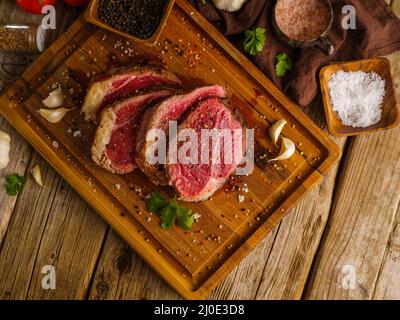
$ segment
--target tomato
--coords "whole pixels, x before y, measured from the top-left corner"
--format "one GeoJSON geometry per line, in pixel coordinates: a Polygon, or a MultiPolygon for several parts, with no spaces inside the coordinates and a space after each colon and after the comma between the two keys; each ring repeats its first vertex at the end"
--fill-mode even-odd
{"type": "Polygon", "coordinates": [[[89,0],[63,0],[64,2],[68,4],[76,7],[80,7],[85,5],[89,3],[91,1],[89,0]]]}
{"type": "Polygon", "coordinates": [[[57,0],[16,0],[16,4],[22,9],[25,11],[35,14],[41,14],[42,7],[46,6],[47,5],[51,5],[55,6],[57,0]]]}

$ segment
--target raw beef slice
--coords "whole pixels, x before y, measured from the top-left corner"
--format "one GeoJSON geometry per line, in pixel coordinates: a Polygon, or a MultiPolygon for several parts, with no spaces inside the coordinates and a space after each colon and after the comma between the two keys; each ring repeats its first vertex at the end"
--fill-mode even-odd
{"type": "Polygon", "coordinates": [[[167,185],[168,183],[165,172],[164,165],[152,165],[148,160],[148,158],[155,154],[155,150],[157,146],[157,142],[155,140],[147,139],[147,133],[152,129],[161,129],[167,134],[168,131],[169,121],[175,120],[179,120],[186,111],[195,104],[204,99],[212,97],[226,97],[226,91],[224,87],[219,85],[215,85],[198,88],[187,94],[176,95],[145,111],[145,114],[138,134],[137,145],[137,156],[136,160],[139,167],[155,185],[167,185]]]}
{"type": "Polygon", "coordinates": [[[135,162],[136,148],[136,139],[139,122],[141,118],[142,111],[149,103],[156,103],[164,99],[173,93],[169,90],[162,90],[129,98],[120,102],[118,102],[103,110],[101,114],[98,128],[96,132],[92,148],[92,159],[100,166],[111,172],[121,174],[126,174],[131,172],[137,167],[135,162]]]}
{"type": "Polygon", "coordinates": [[[184,129],[191,129],[195,131],[197,135],[199,143],[198,148],[198,164],[192,164],[188,163],[166,164],[166,171],[169,178],[169,184],[174,187],[182,200],[195,202],[207,200],[225,183],[228,178],[236,169],[244,157],[245,151],[245,131],[242,131],[241,138],[234,134],[234,130],[243,128],[241,124],[221,99],[215,98],[210,99],[200,102],[196,108],[191,112],[179,127],[178,133],[184,129]],[[232,150],[231,159],[224,163],[224,147],[225,143],[222,133],[219,137],[221,145],[220,152],[220,163],[212,163],[212,149],[211,138],[208,143],[208,154],[209,164],[202,164],[201,161],[202,152],[207,152],[207,149],[201,143],[201,139],[202,129],[227,129],[231,132],[232,146],[232,150]],[[235,148],[239,148],[240,159],[235,159],[234,152],[235,148]]]}
{"type": "Polygon", "coordinates": [[[128,97],[142,90],[151,88],[159,85],[164,86],[179,87],[181,84],[180,80],[171,72],[161,67],[155,66],[134,66],[115,69],[109,73],[98,78],[90,82],[82,108],[82,112],[85,116],[85,120],[97,123],[97,119],[103,109],[108,105],[110,105],[120,99],[128,97]]]}

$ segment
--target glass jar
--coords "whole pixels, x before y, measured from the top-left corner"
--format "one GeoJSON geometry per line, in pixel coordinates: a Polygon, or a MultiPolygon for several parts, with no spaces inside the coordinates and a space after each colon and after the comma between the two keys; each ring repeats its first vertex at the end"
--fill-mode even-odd
{"type": "Polygon", "coordinates": [[[30,52],[33,53],[42,52],[47,47],[49,38],[49,32],[40,25],[28,24],[10,24],[0,23],[0,51],[30,52]]]}

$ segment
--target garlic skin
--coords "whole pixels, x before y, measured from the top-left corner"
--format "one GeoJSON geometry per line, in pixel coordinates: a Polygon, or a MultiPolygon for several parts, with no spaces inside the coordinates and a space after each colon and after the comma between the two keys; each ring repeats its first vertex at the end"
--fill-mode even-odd
{"type": "Polygon", "coordinates": [[[0,169],[3,169],[7,167],[9,163],[9,156],[11,140],[10,136],[6,133],[0,130],[0,169]]]}
{"type": "Polygon", "coordinates": [[[35,181],[39,186],[43,187],[43,185],[41,173],[40,167],[41,166],[37,165],[31,170],[32,177],[33,176],[35,181]]]}
{"type": "Polygon", "coordinates": [[[40,115],[44,118],[49,122],[53,124],[55,124],[62,120],[64,117],[71,109],[60,108],[58,109],[53,110],[41,109],[39,111],[40,115]]]}
{"type": "Polygon", "coordinates": [[[287,121],[283,119],[282,119],[278,121],[269,129],[269,132],[271,139],[275,145],[276,145],[283,128],[287,123],[287,121]]]}
{"type": "Polygon", "coordinates": [[[229,12],[234,12],[240,10],[244,4],[247,0],[213,0],[213,2],[216,8],[229,12]]]}
{"type": "Polygon", "coordinates": [[[47,98],[42,101],[43,104],[48,108],[56,108],[61,107],[64,101],[64,97],[60,86],[61,85],[57,84],[57,88],[51,92],[47,98]]]}
{"type": "Polygon", "coordinates": [[[277,161],[286,160],[292,157],[296,150],[294,142],[288,138],[282,137],[282,144],[279,156],[275,158],[268,161],[268,162],[277,161]]]}

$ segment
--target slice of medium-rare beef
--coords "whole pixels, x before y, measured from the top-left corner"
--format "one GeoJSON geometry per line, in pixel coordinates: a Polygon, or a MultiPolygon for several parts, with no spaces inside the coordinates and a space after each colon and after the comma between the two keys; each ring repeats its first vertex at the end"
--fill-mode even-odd
{"type": "Polygon", "coordinates": [[[114,69],[110,72],[95,79],[90,82],[87,91],[81,111],[85,116],[85,120],[97,123],[98,117],[104,107],[113,103],[120,99],[128,97],[134,94],[138,94],[140,90],[149,89],[156,86],[162,86],[179,87],[181,84],[180,80],[171,72],[159,66],[146,66],[137,65],[133,66],[114,69]]]}
{"type": "Polygon", "coordinates": [[[168,183],[165,171],[164,164],[153,164],[151,160],[157,152],[157,139],[147,134],[153,129],[160,129],[164,131],[167,137],[168,131],[169,121],[178,121],[188,109],[200,101],[212,97],[226,97],[226,91],[224,87],[220,85],[214,85],[210,86],[202,87],[196,89],[190,93],[172,96],[152,108],[146,109],[140,128],[137,139],[137,156],[136,160],[139,167],[155,185],[167,185],[168,183]]]}
{"type": "MultiPolygon", "coordinates": [[[[197,136],[194,143],[193,150],[188,145],[182,147],[189,142],[178,142],[178,154],[176,163],[169,163],[165,166],[170,185],[174,187],[182,200],[195,202],[207,200],[226,182],[230,175],[234,173],[237,167],[241,162],[245,154],[245,131],[241,123],[226,104],[227,102],[221,99],[215,98],[210,98],[199,103],[189,114],[179,127],[178,131],[178,135],[184,130],[189,129],[189,132],[193,132],[193,136],[197,136]],[[193,154],[189,154],[194,150],[198,151],[193,154]]],[[[184,137],[189,133],[185,132],[184,137]]]]}
{"type": "Polygon", "coordinates": [[[102,111],[99,119],[99,123],[91,149],[92,157],[96,164],[111,172],[119,174],[126,174],[132,172],[137,166],[135,161],[136,149],[136,141],[137,133],[142,116],[142,112],[146,106],[156,103],[170,96],[172,92],[166,89],[132,97],[113,104],[102,111]]]}

